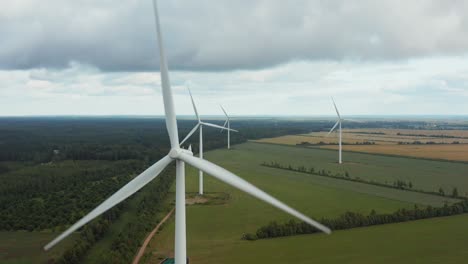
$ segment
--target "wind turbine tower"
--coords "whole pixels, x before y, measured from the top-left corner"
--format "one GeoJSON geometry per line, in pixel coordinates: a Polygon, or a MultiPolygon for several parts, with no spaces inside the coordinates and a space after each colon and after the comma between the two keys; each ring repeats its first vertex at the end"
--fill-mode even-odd
{"type": "Polygon", "coordinates": [[[160,68],[162,92],[165,112],[166,124],[170,141],[171,149],[168,154],[132,180],[77,222],[45,246],[45,250],[50,249],[62,240],[87,223],[132,195],[155,178],[170,164],[175,160],[176,166],[176,196],[175,229],[175,264],[186,264],[187,259],[186,246],[186,217],[185,194],[185,162],[199,169],[228,184],[254,196],[259,199],[272,205],[294,216],[326,233],[332,233],[329,228],[310,218],[290,207],[234,174],[221,167],[210,162],[193,156],[191,151],[179,147],[178,129],[172,92],[170,85],[169,73],[165,55],[162,43],[161,32],[157,9],[156,0],[153,1],[160,57],[160,68]]]}
{"type": "MultiPolygon", "coordinates": [[[[223,126],[226,127],[226,124],[228,129],[227,134],[227,148],[230,149],[230,130],[231,132],[230,125],[230,118],[226,111],[223,107],[221,104],[220,106],[226,117],[226,120],[223,126]]],[[[234,130],[232,130],[236,132],[238,131],[234,130]]],[[[223,131],[222,129],[221,132],[223,131]]]]}
{"type": "Polygon", "coordinates": [[[345,120],[341,118],[340,114],[333,98],[332,97],[332,101],[336,112],[338,117],[338,119],[334,126],[332,128],[327,135],[327,136],[334,131],[337,126],[338,126],[339,140],[339,164],[342,164],[342,121],[345,120]]]}
{"type": "MultiPolygon", "coordinates": [[[[182,144],[186,142],[193,134],[198,128],[199,130],[199,158],[203,159],[203,126],[211,127],[216,128],[220,128],[222,132],[224,130],[228,130],[228,134],[231,130],[231,129],[224,126],[220,126],[215,124],[210,123],[201,121],[201,119],[199,115],[191,92],[189,88],[187,88],[189,92],[192,104],[196,117],[198,121],[197,125],[192,129],[182,141],[180,144],[182,147],[182,144]]],[[[203,171],[199,169],[199,195],[203,195],[204,193],[203,171]]],[[[237,130],[233,130],[231,131],[238,132],[237,130]]]]}

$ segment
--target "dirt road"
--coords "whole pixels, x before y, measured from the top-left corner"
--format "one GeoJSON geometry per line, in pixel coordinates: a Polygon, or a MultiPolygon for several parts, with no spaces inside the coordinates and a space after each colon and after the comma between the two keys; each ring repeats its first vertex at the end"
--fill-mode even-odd
{"type": "Polygon", "coordinates": [[[172,209],[162,220],[150,233],[145,240],[143,244],[139,250],[132,263],[133,264],[138,264],[145,251],[145,250],[152,238],[163,224],[168,220],[174,211],[176,209],[172,209]]]}

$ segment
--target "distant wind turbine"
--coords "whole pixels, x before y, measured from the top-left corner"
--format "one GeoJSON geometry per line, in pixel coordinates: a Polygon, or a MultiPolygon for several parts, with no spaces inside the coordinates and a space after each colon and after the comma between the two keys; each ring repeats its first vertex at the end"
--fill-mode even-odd
{"type": "Polygon", "coordinates": [[[342,121],[345,120],[341,118],[340,114],[333,98],[332,97],[333,104],[337,114],[338,118],[338,120],[332,128],[327,135],[327,136],[334,131],[334,130],[339,124],[339,164],[342,164],[342,121]]]}
{"type": "Polygon", "coordinates": [[[193,156],[192,151],[179,148],[179,143],[177,123],[172,92],[170,85],[169,74],[165,55],[162,43],[161,32],[158,15],[156,0],[153,1],[160,57],[160,68],[162,92],[165,112],[166,125],[171,145],[171,150],[167,155],[136,177],[81,219],[44,247],[45,251],[51,248],[62,240],[87,223],[124,200],[136,192],[155,178],[170,164],[174,161],[176,162],[176,202],[175,225],[175,264],[186,264],[186,219],[185,196],[185,162],[205,172],[222,181],[254,196],[300,219],[326,233],[332,233],[329,228],[295,210],[239,177],[232,173],[208,161],[193,156]]]}
{"type": "MultiPolygon", "coordinates": [[[[230,149],[230,130],[231,132],[230,125],[230,118],[226,111],[221,104],[220,106],[226,117],[226,120],[223,126],[224,127],[226,127],[226,124],[228,129],[227,134],[227,148],[230,149]]],[[[223,131],[222,129],[221,132],[223,131]]],[[[233,131],[235,131],[234,129],[233,131]]]]}
{"type": "MultiPolygon", "coordinates": [[[[189,88],[187,86],[187,88],[189,92],[193,108],[198,121],[197,125],[192,129],[182,141],[180,144],[180,146],[190,138],[197,129],[199,129],[199,158],[203,159],[203,126],[213,127],[215,128],[219,128],[222,130],[228,130],[228,134],[232,129],[221,126],[210,123],[204,122],[202,122],[198,113],[193,97],[189,88]]],[[[199,170],[199,195],[204,195],[203,170],[199,170]]],[[[232,130],[233,131],[237,132],[236,130],[232,130]]]]}

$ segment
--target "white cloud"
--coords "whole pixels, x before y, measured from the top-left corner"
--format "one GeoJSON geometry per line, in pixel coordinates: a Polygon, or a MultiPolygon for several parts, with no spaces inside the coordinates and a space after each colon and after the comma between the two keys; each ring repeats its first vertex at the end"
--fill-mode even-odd
{"type": "MultiPolygon", "coordinates": [[[[160,11],[168,57],[172,68],[180,70],[211,71],[266,68],[297,60],[331,60],[338,61],[356,59],[364,61],[395,60],[438,55],[459,55],[468,53],[468,2],[453,0],[426,0],[404,1],[385,0],[341,1],[300,0],[296,1],[266,0],[251,1],[209,0],[187,1],[175,0],[171,1],[160,1],[160,11]]],[[[158,64],[151,0],[134,0],[121,2],[80,0],[72,1],[50,0],[46,2],[37,0],[20,0],[2,3],[0,14],[0,67],[7,69],[24,69],[46,67],[64,68],[72,61],[94,66],[104,71],[139,71],[156,69],[158,64]]]]}
{"type": "MultiPolygon", "coordinates": [[[[179,114],[193,114],[185,87],[189,83],[202,115],[220,114],[219,103],[225,104],[231,113],[241,115],[324,115],[333,114],[329,97],[334,96],[345,115],[361,114],[467,114],[466,100],[468,99],[468,57],[437,57],[394,62],[367,62],[345,61],[340,63],[327,61],[290,63],[263,70],[247,70],[227,72],[194,72],[180,71],[170,72],[179,114]]],[[[149,72],[136,72],[106,73],[89,66],[73,63],[67,69],[61,70],[40,69],[27,71],[0,71],[0,95],[1,115],[38,114],[162,114],[159,73],[149,72]]]]}
{"type": "MultiPolygon", "coordinates": [[[[160,1],[161,18],[178,113],[193,114],[185,87],[189,83],[202,114],[221,114],[218,104],[223,102],[232,114],[288,115],[333,114],[329,97],[334,96],[345,114],[467,114],[466,100],[468,96],[468,2],[455,0],[377,1],[301,1],[287,2],[278,0],[238,1],[185,1],[160,1]]],[[[0,14],[0,69],[0,101],[0,115],[41,114],[162,114],[159,74],[150,71],[157,68],[157,51],[151,2],[146,0],[131,0],[117,4],[111,0],[97,1],[85,0],[69,1],[51,0],[46,3],[36,0],[19,0],[2,3],[0,14]]]]}

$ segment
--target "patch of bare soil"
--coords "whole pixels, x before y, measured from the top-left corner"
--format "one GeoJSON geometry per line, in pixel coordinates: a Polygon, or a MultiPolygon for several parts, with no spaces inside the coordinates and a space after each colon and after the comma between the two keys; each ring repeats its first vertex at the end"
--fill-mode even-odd
{"type": "Polygon", "coordinates": [[[186,198],[186,204],[189,205],[200,204],[204,204],[208,202],[209,200],[209,199],[203,196],[197,195],[197,196],[186,198]]]}

